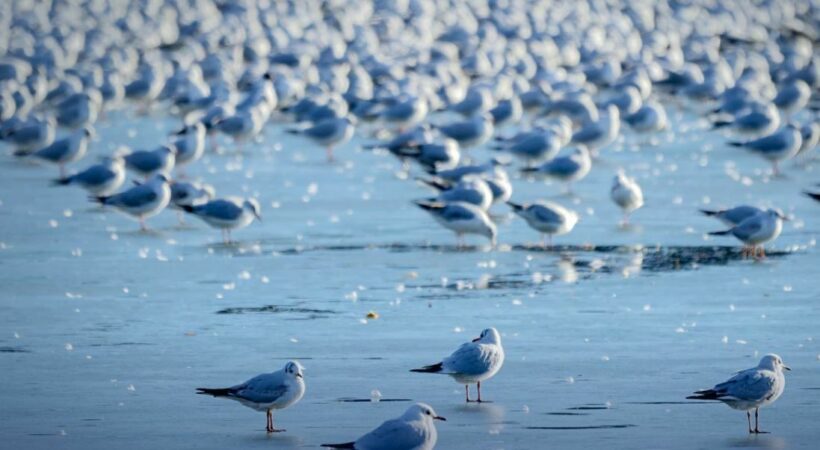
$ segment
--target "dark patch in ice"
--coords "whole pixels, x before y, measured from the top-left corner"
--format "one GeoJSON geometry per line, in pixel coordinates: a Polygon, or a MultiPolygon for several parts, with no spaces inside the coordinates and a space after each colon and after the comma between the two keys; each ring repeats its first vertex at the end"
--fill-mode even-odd
{"type": "Polygon", "coordinates": [[[637,425],[631,424],[616,424],[614,425],[601,425],[579,426],[531,426],[525,427],[525,429],[536,430],[584,430],[607,429],[621,429],[637,427],[637,425]]]}
{"type": "Polygon", "coordinates": [[[624,404],[639,405],[687,405],[707,403],[714,403],[712,402],[706,402],[684,401],[646,401],[642,402],[624,402],[624,404]]]}
{"type": "Polygon", "coordinates": [[[308,308],[295,306],[266,305],[258,307],[233,307],[227,308],[217,311],[217,314],[234,314],[257,313],[284,314],[307,314],[309,319],[323,318],[332,314],[338,314],[338,312],[332,310],[308,308]]]}
{"type": "Polygon", "coordinates": [[[587,404],[589,405],[584,405],[580,406],[567,408],[567,410],[606,410],[611,408],[607,406],[599,404],[587,404]]]}
{"type": "Polygon", "coordinates": [[[30,353],[32,352],[28,350],[21,347],[4,346],[0,346],[0,353],[30,353]]]}
{"type": "Polygon", "coordinates": [[[90,344],[89,347],[107,347],[128,346],[146,346],[157,345],[152,343],[136,342],[117,342],[119,343],[103,344],[90,344]]]}
{"type": "Polygon", "coordinates": [[[589,413],[569,412],[548,412],[550,413],[545,413],[546,415],[559,416],[584,416],[589,415],[589,413]]]}
{"type": "MultiPolygon", "coordinates": [[[[338,402],[351,403],[368,403],[373,401],[369,398],[360,398],[345,397],[337,399],[338,402]]],[[[393,398],[381,398],[378,402],[408,402],[412,401],[411,399],[393,398]]]]}

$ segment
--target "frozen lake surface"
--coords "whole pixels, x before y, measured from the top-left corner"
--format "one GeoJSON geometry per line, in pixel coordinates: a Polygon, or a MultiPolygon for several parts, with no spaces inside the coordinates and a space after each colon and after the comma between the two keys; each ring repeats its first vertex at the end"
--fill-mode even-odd
{"type": "MultiPolygon", "coordinates": [[[[264,221],[234,233],[237,245],[221,245],[219,233],[190,217],[183,228],[170,210],[148,221],[152,232],[138,233],[137,224],[115,213],[96,210],[79,189],[49,187],[56,169],[0,158],[0,360],[0,433],[7,448],[317,448],[321,443],[350,441],[417,401],[427,402],[449,420],[438,426],[441,449],[631,448],[700,449],[734,448],[815,449],[820,438],[816,412],[820,411],[820,257],[815,244],[820,225],[820,206],[799,193],[819,180],[817,166],[787,165],[785,178],[769,179],[767,163],[724,144],[726,138],[681,115],[673,113],[675,135],[660,135],[657,145],[639,145],[630,133],[596,162],[590,175],[575,186],[576,198],[561,195],[561,186],[514,177],[514,201],[550,198],[578,211],[582,220],[571,234],[555,238],[556,250],[533,247],[539,236],[502,206],[493,207],[501,234],[497,250],[471,236],[468,249],[455,249],[455,238],[410,202],[431,195],[389,155],[356,149],[367,137],[358,137],[337,152],[339,162],[328,166],[321,150],[272,126],[243,156],[210,153],[188,173],[214,185],[220,195],[258,195],[264,221]],[[782,399],[761,412],[761,425],[772,434],[747,436],[744,414],[720,405],[685,400],[685,396],[755,364],[764,353],[777,352],[792,367],[782,399]],[[288,432],[266,436],[263,415],[235,403],[194,394],[195,387],[231,385],[258,373],[276,370],[293,357],[306,366],[307,394],[299,404],[273,417],[288,432]],[[484,385],[483,395],[493,403],[464,405],[462,387],[447,378],[407,372],[434,362],[490,325],[501,330],[508,360],[499,374],[484,385]],[[697,213],[697,208],[741,205],[777,206],[793,216],[765,262],[742,260],[735,240],[703,236],[723,225],[697,213]],[[607,195],[616,167],[624,167],[641,182],[647,201],[628,230],[617,226],[620,214],[607,195]],[[382,402],[370,402],[372,390],[381,392],[382,402]],[[381,317],[365,320],[371,310],[381,317]]],[[[151,148],[176,124],[116,111],[98,125],[92,154],[110,153],[118,144],[151,148]]],[[[475,159],[486,160],[489,150],[473,150],[475,159]]]]}

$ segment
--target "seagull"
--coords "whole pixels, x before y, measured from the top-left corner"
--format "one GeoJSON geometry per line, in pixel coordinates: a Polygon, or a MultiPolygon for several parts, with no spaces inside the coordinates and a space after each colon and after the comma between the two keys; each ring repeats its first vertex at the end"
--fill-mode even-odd
{"type": "Polygon", "coordinates": [[[288,129],[287,132],[293,134],[303,135],[315,142],[325,147],[328,161],[333,161],[333,147],[347,142],[353,135],[355,129],[351,118],[345,117],[340,118],[327,118],[322,120],[310,127],[303,129],[288,129]]]}
{"type": "Polygon", "coordinates": [[[59,166],[60,178],[65,178],[65,165],[79,160],[85,155],[92,132],[90,128],[85,129],[75,132],[64,138],[55,141],[49,145],[32,153],[22,152],[21,151],[15,152],[15,156],[30,156],[59,166]]]}
{"type": "Polygon", "coordinates": [[[2,137],[4,141],[8,142],[15,147],[14,153],[28,152],[48,146],[54,141],[56,132],[56,122],[51,116],[45,120],[32,120],[20,123],[20,125],[12,128],[5,132],[2,137]]]}
{"type": "Polygon", "coordinates": [[[606,114],[597,121],[593,122],[589,122],[573,134],[570,144],[586,147],[592,154],[597,154],[598,150],[612,143],[618,136],[620,128],[620,113],[618,107],[613,104],[608,105],[606,114]]]}
{"type": "MultiPolygon", "coordinates": [[[[530,204],[519,204],[508,202],[507,203],[513,210],[513,212],[524,219],[530,227],[541,233],[548,236],[548,242],[551,247],[552,239],[553,235],[562,235],[570,232],[578,222],[578,214],[556,203],[547,201],[538,201],[530,204]]],[[[546,249],[547,245],[547,241],[542,239],[542,244],[546,249]]]]}
{"type": "Polygon", "coordinates": [[[773,134],[761,138],[746,142],[730,142],[731,146],[744,148],[759,155],[772,163],[774,175],[778,175],[779,171],[778,163],[782,161],[790,158],[797,154],[801,147],[802,141],[801,131],[795,126],[790,124],[781,130],[773,134]]]}
{"type": "Polygon", "coordinates": [[[298,361],[289,361],[282,369],[271,373],[261,374],[242,383],[228,388],[197,388],[198,394],[212,395],[214,397],[222,397],[237,401],[246,406],[258,411],[266,411],[267,416],[266,431],[270,433],[287,431],[285,429],[274,429],[272,410],[284,409],[297,403],[303,396],[305,392],[305,384],[303,376],[303,368],[298,361]]]}
{"type": "Polygon", "coordinates": [[[664,108],[661,104],[654,101],[649,101],[634,113],[626,116],[624,120],[634,131],[641,132],[655,132],[664,130],[668,124],[668,120],[666,112],[664,108]]]}
{"type": "Polygon", "coordinates": [[[778,91],[777,96],[773,99],[773,103],[781,110],[786,117],[788,117],[802,110],[808,103],[811,97],[812,93],[811,89],[807,83],[801,79],[795,79],[786,84],[778,91]]]}
{"type": "Polygon", "coordinates": [[[493,203],[494,198],[493,191],[485,180],[475,175],[464,177],[455,184],[443,183],[436,180],[422,180],[425,184],[439,191],[438,197],[429,201],[454,202],[466,202],[477,206],[486,212],[493,203]]]}
{"type": "Polygon", "coordinates": [[[120,193],[109,196],[97,196],[93,198],[104,206],[111,206],[127,214],[135,217],[139,220],[141,230],[146,231],[145,219],[157,214],[168,205],[171,196],[170,191],[169,182],[165,175],[159,173],[145,183],[140,184],[120,193]]]}
{"type": "Polygon", "coordinates": [[[223,241],[227,244],[231,242],[231,230],[246,227],[255,219],[261,221],[260,206],[257,200],[252,198],[244,199],[233,197],[211,200],[206,203],[194,205],[182,205],[183,210],[198,217],[209,225],[222,231],[223,235],[223,241]]]}
{"type": "Polygon", "coordinates": [[[801,128],[801,138],[802,136],[801,146],[798,152],[798,155],[807,155],[812,152],[817,145],[820,138],[820,123],[816,122],[810,122],[805,124],[801,128]]]}
{"type": "Polygon", "coordinates": [[[627,176],[623,171],[619,171],[614,178],[610,193],[611,198],[615,204],[619,206],[624,213],[623,224],[629,224],[629,215],[634,211],[642,207],[644,203],[642,189],[635,179],[627,176]]]}
{"type": "Polygon", "coordinates": [[[469,395],[469,384],[476,384],[478,393],[477,402],[482,402],[480,389],[481,383],[493,377],[502,367],[504,360],[504,353],[499,332],[494,328],[486,328],[478,338],[463,344],[448,357],[438,363],[417,369],[412,369],[411,372],[432,373],[450,375],[457,383],[465,385],[466,401],[471,402],[469,395]]]}
{"type": "Polygon", "coordinates": [[[493,134],[494,128],[492,122],[492,117],[487,112],[473,117],[465,121],[456,122],[443,125],[437,127],[441,134],[457,141],[462,150],[468,148],[481,146],[489,140],[493,134]]]}
{"type": "Polygon", "coordinates": [[[574,150],[572,154],[568,156],[557,157],[535,168],[526,168],[522,169],[522,173],[536,174],[554,178],[566,183],[565,192],[571,192],[571,183],[582,179],[589,173],[592,163],[589,150],[584,146],[580,146],[574,150]]]}
{"type": "Polygon", "coordinates": [[[206,128],[200,121],[192,125],[187,125],[175,133],[175,139],[172,146],[176,149],[175,160],[175,167],[179,170],[183,166],[196,161],[203,155],[205,147],[206,128]]]}
{"type": "Polygon", "coordinates": [[[132,170],[138,174],[143,176],[146,180],[157,174],[161,174],[168,175],[175,165],[176,146],[172,145],[163,145],[153,150],[139,150],[128,153],[123,156],[127,168],[132,170]]]}
{"type": "Polygon", "coordinates": [[[506,171],[501,167],[496,167],[492,172],[483,174],[483,178],[492,192],[492,204],[498,204],[507,202],[511,198],[513,191],[513,186],[506,171]]]}
{"type": "Polygon", "coordinates": [[[743,135],[754,137],[765,136],[775,131],[780,124],[780,119],[778,111],[774,104],[769,104],[765,106],[756,105],[751,111],[737,117],[732,120],[714,122],[713,129],[728,127],[743,135]]]}
{"type": "Polygon", "coordinates": [[[512,98],[500,100],[496,106],[489,110],[489,112],[493,119],[494,128],[500,128],[505,125],[519,122],[523,114],[523,108],[520,99],[516,96],[510,97],[512,98]]]}
{"type": "Polygon", "coordinates": [[[125,168],[123,159],[119,157],[104,157],[101,163],[93,165],[82,171],[76,174],[65,177],[61,177],[53,182],[54,185],[68,185],[77,184],[94,196],[104,196],[112,194],[121,186],[125,179],[125,168]]]}
{"type": "Polygon", "coordinates": [[[386,107],[378,116],[387,123],[396,126],[399,130],[404,130],[417,124],[423,120],[427,116],[428,110],[428,104],[423,98],[417,97],[412,97],[386,107]]]}
{"type": "Polygon", "coordinates": [[[515,156],[524,160],[527,166],[531,166],[554,158],[560,150],[563,144],[559,135],[552,130],[536,129],[520,132],[511,138],[500,141],[494,148],[500,150],[511,153],[515,156]]]}
{"type": "Polygon", "coordinates": [[[496,167],[504,165],[506,164],[497,159],[494,158],[484,164],[470,165],[463,165],[450,169],[437,171],[434,173],[436,177],[451,182],[456,182],[466,176],[476,174],[485,174],[494,171],[496,167]]]}
{"type": "Polygon", "coordinates": [[[421,200],[414,203],[424,210],[429,212],[438,223],[456,233],[459,247],[463,245],[462,238],[464,234],[478,234],[486,237],[491,240],[493,247],[496,243],[497,229],[495,225],[484,210],[477,206],[463,202],[448,203],[433,201],[421,200]]]}
{"type": "Polygon", "coordinates": [[[371,450],[433,450],[437,441],[437,433],[434,420],[447,421],[444,417],[438,416],[430,405],[423,403],[416,403],[406,410],[402,416],[384,422],[380,426],[353,442],[334,444],[321,444],[322,447],[338,449],[371,450]]]}
{"type": "Polygon", "coordinates": [[[412,158],[425,170],[433,173],[452,169],[456,167],[460,160],[461,155],[457,141],[447,138],[443,138],[440,142],[418,143],[408,143],[391,152],[402,158],[412,158]]]}
{"type": "Polygon", "coordinates": [[[709,389],[696,391],[693,396],[688,396],[687,399],[703,400],[718,400],[737,410],[746,411],[749,430],[750,434],[766,433],[759,430],[759,409],[775,402],[783,393],[785,386],[785,378],[783,370],[792,370],[786,366],[777,354],[768,354],[761,359],[757,367],[744,370],[739,372],[728,380],[709,389]],[[755,410],[755,429],[751,425],[751,410],[755,410]]]}
{"type": "Polygon", "coordinates": [[[215,191],[213,187],[209,185],[192,182],[178,181],[174,181],[170,183],[171,194],[170,207],[178,211],[180,224],[184,223],[182,212],[185,206],[193,206],[205,203],[213,199],[215,195],[215,191]]]}
{"type": "Polygon", "coordinates": [[[716,218],[729,227],[733,227],[739,224],[746,219],[757,214],[764,212],[764,210],[753,206],[746,205],[742,205],[733,208],[720,210],[700,210],[700,212],[707,216],[716,218]]]}
{"type": "Polygon", "coordinates": [[[778,211],[773,209],[768,210],[747,218],[737,225],[727,230],[707,233],[710,235],[732,235],[744,243],[744,253],[749,249],[756,256],[760,245],[760,257],[765,257],[765,250],[762,245],[777,238],[780,234],[782,230],[782,220],[789,220],[778,211]]]}

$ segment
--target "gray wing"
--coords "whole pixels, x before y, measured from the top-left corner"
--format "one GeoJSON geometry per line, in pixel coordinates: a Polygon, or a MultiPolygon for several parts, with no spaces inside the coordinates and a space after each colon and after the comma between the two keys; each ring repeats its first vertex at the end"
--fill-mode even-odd
{"type": "Polygon", "coordinates": [[[564,157],[560,158],[557,158],[549,162],[544,165],[545,172],[553,174],[566,175],[572,174],[578,170],[580,166],[577,162],[568,157],[564,157]]]}
{"type": "Polygon", "coordinates": [[[242,115],[237,115],[225,118],[216,123],[216,127],[222,132],[228,134],[237,134],[249,128],[250,122],[249,117],[242,115]]]}
{"type": "Polygon", "coordinates": [[[114,172],[102,165],[94,165],[82,171],[71,177],[71,180],[84,184],[92,186],[102,184],[106,182],[115,176],[114,172]]]}
{"type": "Polygon", "coordinates": [[[782,150],[788,145],[787,138],[785,133],[778,133],[748,142],[744,146],[758,151],[762,153],[775,152],[782,150]]]}
{"type": "Polygon", "coordinates": [[[412,117],[415,111],[414,106],[414,102],[410,101],[406,101],[393,106],[386,110],[383,115],[386,118],[392,120],[403,120],[412,117]]]}
{"type": "Polygon", "coordinates": [[[212,217],[225,220],[234,220],[242,214],[242,208],[237,205],[233,202],[227,200],[220,199],[214,200],[199,206],[194,207],[193,211],[199,215],[212,217]]]}
{"type": "Polygon", "coordinates": [[[633,114],[629,115],[625,117],[625,121],[632,126],[644,123],[649,121],[651,116],[654,112],[651,107],[647,106],[643,106],[637,111],[633,114]]]}
{"type": "Polygon", "coordinates": [[[543,206],[544,205],[533,205],[530,209],[532,213],[539,221],[547,223],[559,223],[563,222],[563,217],[555,212],[551,209],[543,206]]]}
{"type": "Polygon", "coordinates": [[[473,122],[460,122],[442,126],[439,128],[442,133],[449,137],[458,141],[470,139],[475,137],[479,134],[477,128],[473,122]]]}
{"type": "Polygon", "coordinates": [[[392,419],[383,423],[377,428],[361,437],[354,444],[355,448],[360,448],[370,450],[409,449],[416,448],[423,444],[425,439],[421,429],[399,419],[392,419]]]}
{"type": "Polygon", "coordinates": [[[333,136],[337,131],[338,125],[337,121],[333,120],[328,120],[320,122],[312,127],[305,129],[304,132],[306,135],[314,138],[321,139],[327,138],[333,136]]]}
{"type": "Polygon", "coordinates": [[[572,138],[572,143],[584,143],[588,142],[593,141],[600,138],[604,134],[604,130],[596,124],[590,124],[590,125],[581,129],[574,134],[572,138]]]}
{"type": "Polygon", "coordinates": [[[475,213],[472,211],[460,205],[451,204],[446,206],[441,212],[441,216],[448,221],[471,220],[475,218],[475,213]]]}
{"type": "Polygon", "coordinates": [[[747,115],[738,118],[735,125],[736,125],[742,128],[760,128],[765,126],[771,122],[770,118],[764,114],[759,112],[754,112],[747,115]]]}
{"type": "Polygon", "coordinates": [[[744,205],[726,210],[721,215],[727,220],[735,224],[739,224],[749,217],[756,215],[763,211],[758,208],[751,206],[744,205]]]}
{"type": "Polygon", "coordinates": [[[490,351],[490,347],[483,344],[469,342],[462,345],[448,357],[442,361],[445,372],[469,375],[476,375],[484,373],[491,364],[495,352],[490,351]]]}
{"type": "Polygon", "coordinates": [[[776,382],[774,374],[769,371],[763,371],[755,368],[746,370],[739,373],[725,382],[718,384],[714,388],[719,397],[730,397],[742,400],[753,401],[762,399],[770,395],[776,382]]]}
{"type": "Polygon", "coordinates": [[[119,205],[127,207],[137,207],[153,201],[157,198],[157,193],[149,186],[144,184],[142,185],[136,186],[126,191],[111,197],[106,203],[108,204],[119,205]]]}
{"type": "Polygon", "coordinates": [[[65,155],[70,149],[70,143],[69,139],[61,139],[42,149],[34,153],[36,156],[43,159],[55,161],[59,159],[65,155]]]}
{"type": "Polygon", "coordinates": [[[761,230],[762,226],[762,220],[759,219],[758,216],[753,216],[748,218],[733,228],[731,230],[732,234],[741,240],[745,240],[752,236],[761,230]]]}
{"type": "Polygon", "coordinates": [[[548,147],[549,143],[546,137],[542,132],[524,137],[519,140],[509,148],[509,151],[515,153],[531,155],[537,155],[543,152],[548,147]]]}
{"type": "Polygon", "coordinates": [[[30,126],[25,126],[14,130],[14,133],[11,138],[15,143],[25,143],[37,140],[45,133],[46,127],[41,124],[30,126]]]}
{"type": "Polygon", "coordinates": [[[156,152],[150,151],[136,151],[129,154],[124,157],[127,166],[144,171],[150,171],[160,167],[162,164],[161,158],[156,152]]]}
{"type": "Polygon", "coordinates": [[[287,392],[288,389],[284,382],[284,377],[280,370],[273,373],[259,375],[251,379],[240,385],[231,388],[233,396],[251,401],[257,403],[270,403],[275,401],[287,392]]]}

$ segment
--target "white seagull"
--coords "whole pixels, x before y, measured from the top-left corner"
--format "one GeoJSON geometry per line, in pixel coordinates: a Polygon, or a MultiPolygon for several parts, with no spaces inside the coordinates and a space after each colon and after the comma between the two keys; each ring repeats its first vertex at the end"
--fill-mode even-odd
{"type": "Polygon", "coordinates": [[[571,192],[571,184],[576,181],[583,179],[591,170],[592,162],[589,150],[584,146],[580,146],[574,150],[571,155],[557,157],[535,168],[526,168],[522,169],[522,173],[542,175],[547,177],[556,179],[566,183],[565,192],[571,192]]]}
{"type": "Polygon", "coordinates": [[[705,400],[718,400],[737,410],[746,411],[749,430],[749,433],[766,433],[759,430],[759,409],[776,401],[783,393],[785,386],[785,378],[783,370],[792,370],[786,366],[777,354],[768,354],[762,358],[757,367],[744,370],[739,372],[728,380],[709,389],[696,391],[693,396],[688,396],[687,399],[705,400]],[[755,410],[755,429],[751,425],[751,410],[755,410]]]}
{"type": "Polygon", "coordinates": [[[779,174],[778,162],[794,157],[799,151],[802,144],[802,135],[800,130],[796,126],[789,124],[781,130],[770,135],[761,138],[746,142],[730,142],[730,146],[741,147],[759,155],[772,163],[773,171],[775,175],[779,174]]]}
{"type": "Polygon", "coordinates": [[[742,205],[728,209],[714,210],[700,210],[700,212],[709,217],[715,217],[727,226],[729,227],[733,227],[739,224],[748,218],[763,212],[764,210],[753,206],[745,205],[742,205]]]}
{"type": "Polygon", "coordinates": [[[541,233],[548,236],[548,242],[542,239],[542,246],[552,245],[552,239],[553,235],[562,235],[570,232],[578,222],[578,214],[556,203],[547,201],[538,201],[530,204],[519,204],[507,202],[512,209],[514,213],[526,220],[527,224],[532,228],[541,233]]]}
{"type": "Polygon", "coordinates": [[[58,165],[61,179],[65,177],[65,165],[79,160],[85,155],[92,132],[90,128],[86,128],[73,133],[66,137],[55,141],[49,145],[32,153],[24,152],[15,152],[15,156],[30,156],[46,162],[58,165]]]}
{"type": "Polygon", "coordinates": [[[452,377],[460,384],[465,385],[466,401],[471,402],[469,395],[469,384],[476,384],[478,393],[477,402],[482,402],[480,388],[481,382],[490,379],[501,369],[505,357],[499,332],[494,328],[486,328],[479,337],[462,345],[448,357],[438,363],[417,369],[412,369],[411,372],[446,374],[452,377]]]}
{"type": "Polygon", "coordinates": [[[221,397],[237,401],[244,405],[257,411],[265,411],[267,415],[266,432],[285,432],[287,430],[274,428],[272,410],[281,410],[293,405],[301,399],[305,392],[305,384],[303,376],[303,368],[298,361],[289,361],[283,369],[270,373],[262,374],[252,378],[243,383],[227,388],[197,388],[197,393],[221,397]]]}
{"type": "Polygon", "coordinates": [[[93,165],[78,173],[55,180],[52,184],[59,185],[70,185],[75,184],[80,186],[92,195],[99,196],[105,196],[113,193],[121,186],[125,179],[125,167],[123,159],[119,157],[104,157],[101,163],[93,165]]]}
{"type": "Polygon", "coordinates": [[[610,193],[611,198],[616,205],[620,207],[624,214],[623,221],[625,225],[629,223],[629,217],[632,212],[642,207],[644,203],[642,189],[635,179],[627,176],[623,171],[619,171],[614,178],[610,193]]]}
{"type": "Polygon", "coordinates": [[[223,241],[227,244],[231,242],[230,230],[246,227],[255,219],[262,221],[260,213],[261,209],[257,200],[252,198],[244,199],[233,197],[227,198],[211,200],[206,203],[194,205],[180,205],[185,211],[198,217],[209,225],[222,231],[223,235],[223,241]]]}
{"type": "Polygon", "coordinates": [[[353,442],[334,444],[321,444],[322,447],[338,449],[371,450],[433,450],[437,441],[437,433],[434,420],[447,421],[444,417],[438,416],[430,405],[423,403],[416,403],[406,410],[402,416],[384,422],[380,426],[353,442]]]}
{"type": "Polygon", "coordinates": [[[288,129],[287,133],[303,135],[325,148],[328,162],[334,160],[333,150],[334,146],[343,144],[349,140],[353,136],[355,129],[352,119],[345,117],[340,118],[329,118],[322,120],[310,127],[303,129],[288,129]]]}
{"type": "Polygon", "coordinates": [[[140,227],[143,231],[147,230],[145,219],[157,214],[168,205],[171,196],[170,191],[169,182],[165,175],[161,174],[157,174],[146,183],[140,184],[120,193],[109,196],[98,196],[93,198],[101,204],[113,207],[120,211],[137,218],[140,223],[140,227]]]}
{"type": "Polygon", "coordinates": [[[495,225],[489,217],[486,211],[475,205],[464,202],[458,202],[448,203],[433,201],[421,200],[414,203],[424,210],[429,212],[438,223],[456,233],[459,248],[463,245],[463,234],[476,234],[484,236],[491,240],[491,243],[494,247],[496,243],[497,229],[495,225]]]}
{"type": "Polygon", "coordinates": [[[783,214],[778,211],[773,209],[768,210],[747,218],[737,225],[727,230],[714,232],[708,234],[720,236],[727,235],[732,235],[744,243],[744,252],[751,251],[755,257],[760,251],[760,257],[765,257],[765,250],[762,245],[777,238],[780,234],[782,230],[783,220],[788,220],[783,214]]]}

